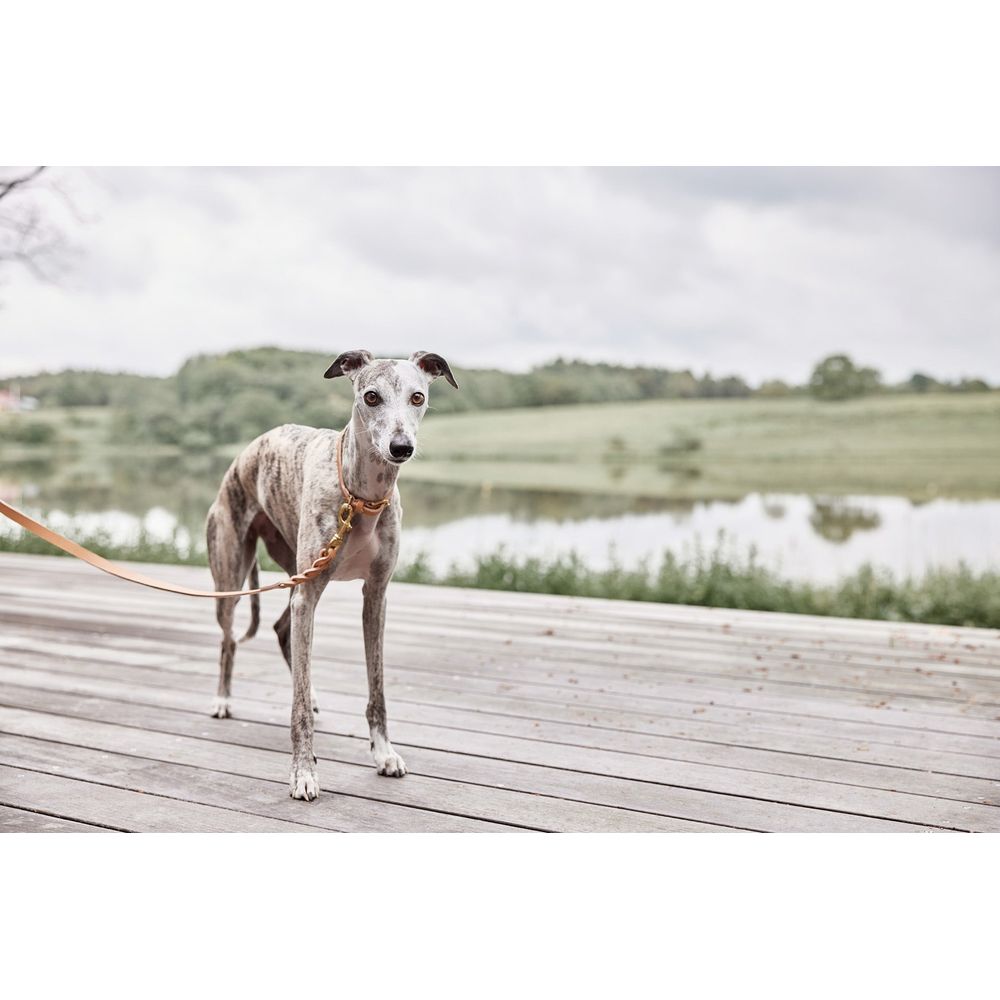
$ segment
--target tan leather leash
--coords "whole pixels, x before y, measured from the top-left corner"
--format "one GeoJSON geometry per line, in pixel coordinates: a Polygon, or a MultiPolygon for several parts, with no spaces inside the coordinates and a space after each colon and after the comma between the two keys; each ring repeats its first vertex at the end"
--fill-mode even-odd
{"type": "Polygon", "coordinates": [[[73,541],[46,527],[0,499],[0,513],[46,542],[104,572],[130,582],[155,589],[187,596],[211,598],[248,596],[278,589],[291,589],[314,578],[326,569],[345,540],[347,533],[351,530],[353,518],[358,511],[370,516],[377,515],[391,503],[391,494],[378,501],[367,501],[353,496],[345,485],[342,468],[342,455],[344,432],[338,438],[336,453],[338,480],[344,500],[338,510],[338,529],[310,567],[300,573],[270,585],[246,590],[219,592],[192,589],[153,579],[120,567],[73,541]]]}

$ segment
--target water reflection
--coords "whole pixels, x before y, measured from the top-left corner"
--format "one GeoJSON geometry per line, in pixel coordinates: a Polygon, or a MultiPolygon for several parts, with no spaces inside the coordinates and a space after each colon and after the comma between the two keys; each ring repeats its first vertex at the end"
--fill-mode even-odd
{"type": "Polygon", "coordinates": [[[819,536],[835,543],[842,543],[848,540],[855,532],[872,530],[880,526],[881,520],[878,510],[856,504],[842,498],[815,499],[813,512],[810,517],[810,523],[819,536]]]}
{"type": "MultiPolygon", "coordinates": [[[[824,581],[834,579],[870,560],[899,574],[920,573],[930,565],[953,565],[961,560],[980,570],[1000,565],[1000,500],[964,501],[941,499],[919,504],[900,497],[812,497],[802,494],[750,494],[737,501],[697,501],[418,483],[404,480],[402,489],[405,512],[404,560],[426,552],[433,567],[443,569],[505,545],[513,553],[548,557],[575,550],[592,566],[607,566],[613,555],[628,566],[669,549],[681,555],[716,546],[721,535],[729,552],[743,554],[753,545],[762,560],[791,577],[824,581]]],[[[165,456],[116,456],[98,464],[43,459],[0,464],[0,495],[70,535],[102,530],[125,542],[145,531],[151,539],[174,539],[180,546],[202,547],[204,518],[228,463],[226,458],[165,456]]]]}

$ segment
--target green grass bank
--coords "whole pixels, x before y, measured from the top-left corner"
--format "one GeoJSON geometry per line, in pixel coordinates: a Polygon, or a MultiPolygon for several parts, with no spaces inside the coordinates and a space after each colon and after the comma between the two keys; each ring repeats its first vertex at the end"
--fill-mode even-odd
{"type": "MultiPolygon", "coordinates": [[[[1000,628],[1000,572],[977,573],[965,568],[932,571],[920,578],[898,581],[887,572],[867,566],[829,587],[786,580],[751,557],[742,560],[717,551],[682,560],[667,552],[656,562],[629,568],[614,566],[605,570],[588,569],[575,554],[553,560],[517,559],[502,550],[478,559],[471,569],[453,567],[445,573],[434,573],[422,558],[396,572],[397,581],[498,590],[671,603],[726,608],[992,628],[1000,628]]],[[[205,565],[202,550],[185,551],[173,543],[141,538],[132,545],[112,544],[107,535],[97,534],[75,540],[112,560],[205,565]]],[[[28,534],[0,535],[0,552],[60,554],[57,550],[28,534]]],[[[264,557],[264,568],[278,569],[264,557]]]]}

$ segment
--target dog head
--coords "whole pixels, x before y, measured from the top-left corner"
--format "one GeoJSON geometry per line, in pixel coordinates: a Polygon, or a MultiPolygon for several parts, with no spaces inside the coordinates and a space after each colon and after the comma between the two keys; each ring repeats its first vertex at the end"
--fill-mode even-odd
{"type": "Polygon", "coordinates": [[[447,362],[439,354],[417,351],[407,360],[374,359],[369,351],[358,350],[341,353],[325,373],[326,379],[345,375],[352,381],[354,389],[354,412],[364,426],[375,449],[383,460],[400,466],[414,454],[418,427],[427,408],[429,383],[442,376],[457,390],[458,386],[447,362]]]}

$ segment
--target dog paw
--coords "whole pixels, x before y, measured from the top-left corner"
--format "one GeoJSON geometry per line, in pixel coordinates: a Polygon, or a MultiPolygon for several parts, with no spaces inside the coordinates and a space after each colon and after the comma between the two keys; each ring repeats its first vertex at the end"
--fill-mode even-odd
{"type": "Polygon", "coordinates": [[[227,698],[216,697],[212,703],[211,717],[222,719],[231,717],[230,700],[227,698]]]}
{"type": "Polygon", "coordinates": [[[303,767],[297,768],[293,767],[290,777],[290,796],[295,799],[310,801],[316,799],[319,793],[319,787],[316,769],[303,767]]]}
{"type": "Polygon", "coordinates": [[[401,756],[389,747],[387,751],[374,755],[378,774],[387,776],[398,777],[404,776],[407,772],[406,766],[401,756]]]}

